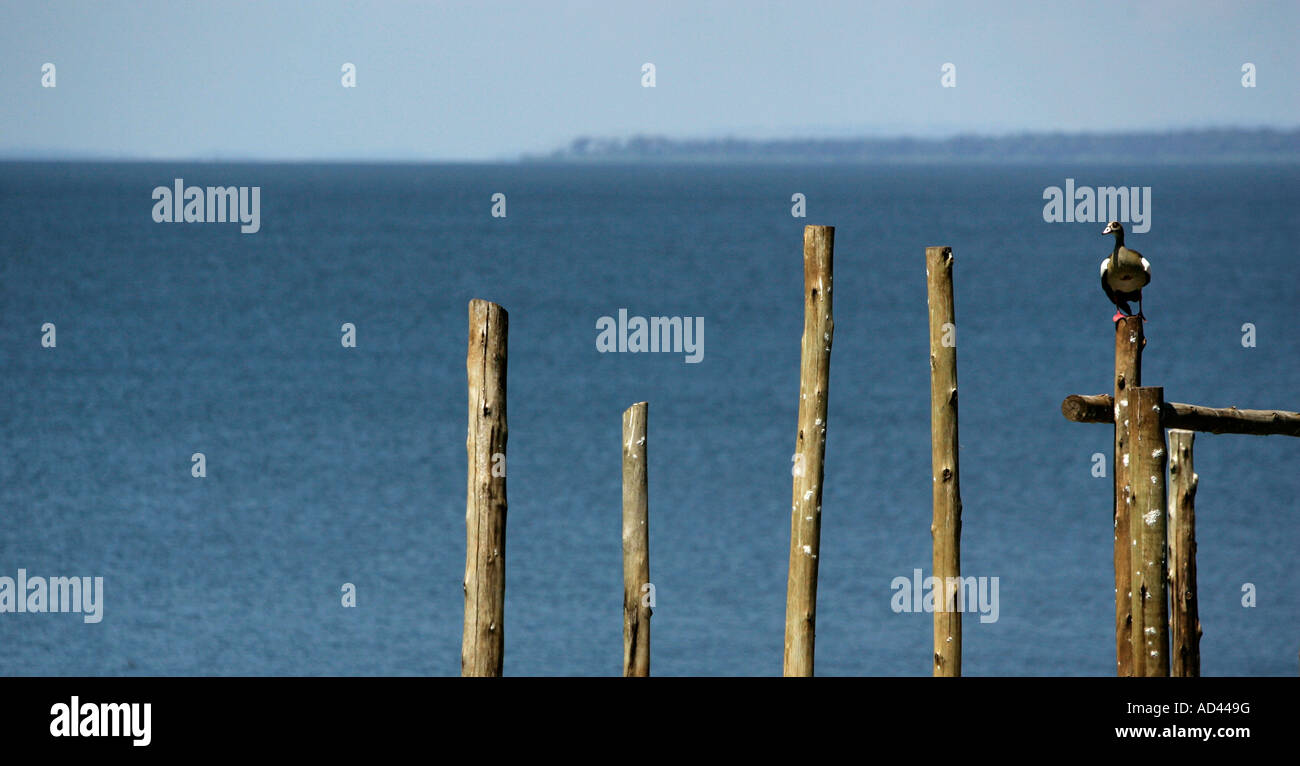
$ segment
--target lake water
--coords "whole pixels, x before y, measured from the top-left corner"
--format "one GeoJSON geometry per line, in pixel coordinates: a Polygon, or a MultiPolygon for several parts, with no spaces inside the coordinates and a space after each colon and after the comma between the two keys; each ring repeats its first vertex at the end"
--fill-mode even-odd
{"type": "MultiPolygon", "coordinates": [[[[1153,263],[1143,380],[1177,402],[1300,410],[1300,280],[1296,280],[1300,170],[1294,165],[1150,166],[347,166],[0,163],[0,576],[103,576],[103,622],[86,625],[78,614],[0,614],[0,674],[450,675],[459,673],[464,552],[467,301],[486,297],[510,311],[506,674],[617,675],[621,665],[620,412],[634,401],[649,400],[650,568],[656,590],[652,672],[657,675],[780,674],[802,308],[801,230],[806,222],[836,225],[835,306],[818,609],[817,670],[820,674],[929,675],[931,615],[891,610],[891,580],[930,568],[930,469],[925,245],[954,247],[959,350],[963,574],[1000,579],[997,622],[965,616],[966,675],[1112,675],[1111,479],[1092,476],[1093,453],[1111,454],[1111,428],[1066,422],[1058,410],[1064,395],[1110,391],[1114,332],[1096,268],[1112,246],[1100,223],[1045,223],[1043,189],[1064,184],[1151,186],[1150,232],[1127,239],[1153,263]],[[261,232],[245,236],[236,224],[154,224],[152,188],[186,184],[261,186],[261,232]],[[595,321],[623,307],[632,315],[704,317],[704,360],[688,365],[681,354],[597,353],[595,321]],[[808,218],[791,217],[791,194],[806,194],[808,218]],[[493,193],[507,194],[507,218],[490,216],[493,193]],[[356,584],[357,608],[340,606],[342,583],[356,584]],[[205,453],[207,478],[190,476],[194,452],[205,453]],[[355,324],[357,348],[341,346],[341,324],[355,324]],[[45,322],[57,326],[57,348],[41,347],[45,322]],[[1243,347],[1243,324],[1255,325],[1256,346],[1243,347]]],[[[1288,580],[1300,541],[1300,439],[1200,434],[1195,449],[1203,674],[1294,675],[1300,665],[1300,593],[1288,580]],[[1255,586],[1257,606],[1242,606],[1244,584],[1255,586]]]]}

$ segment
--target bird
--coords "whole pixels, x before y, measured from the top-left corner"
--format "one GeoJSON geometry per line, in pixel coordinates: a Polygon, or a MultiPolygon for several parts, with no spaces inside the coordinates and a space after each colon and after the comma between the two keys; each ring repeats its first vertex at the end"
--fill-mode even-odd
{"type": "Polygon", "coordinates": [[[1150,263],[1138,252],[1124,246],[1124,229],[1118,221],[1110,221],[1103,231],[1103,235],[1109,234],[1115,236],[1115,245],[1111,254],[1102,260],[1100,267],[1100,276],[1102,287],[1107,297],[1118,308],[1111,320],[1117,322],[1125,316],[1133,316],[1128,301],[1138,301],[1138,317],[1146,321],[1142,309],[1141,289],[1150,282],[1150,263]]]}

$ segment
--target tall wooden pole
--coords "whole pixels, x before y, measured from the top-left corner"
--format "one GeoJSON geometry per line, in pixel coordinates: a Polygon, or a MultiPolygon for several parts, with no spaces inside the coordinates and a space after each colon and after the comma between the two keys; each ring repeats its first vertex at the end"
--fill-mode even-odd
{"type": "Polygon", "coordinates": [[[465,608],[461,664],[463,676],[500,676],[503,670],[506,518],[507,514],[505,459],[507,435],[506,391],[508,314],[501,306],[476,298],[469,303],[469,338],[467,358],[468,387],[467,478],[467,548],[464,584],[465,608]]]}
{"type": "Polygon", "coordinates": [[[813,676],[817,581],[824,458],[826,433],[830,354],[833,334],[832,287],[834,228],[829,226],[806,226],[804,233],[804,279],[805,317],[801,351],[800,397],[798,409],[798,429],[794,459],[790,546],[783,665],[784,676],[813,676]]]}
{"type": "Polygon", "coordinates": [[[942,599],[936,598],[933,629],[933,676],[961,676],[962,612],[957,609],[956,598],[960,585],[960,552],[961,506],[958,463],[958,399],[952,250],[948,247],[929,247],[925,250],[928,294],[931,385],[932,477],[932,557],[933,575],[941,589],[942,599]]]}
{"type": "Polygon", "coordinates": [[[649,584],[648,527],[648,470],[647,461],[648,403],[642,402],[630,406],[622,415],[622,537],[624,588],[623,628],[624,648],[623,673],[624,677],[647,677],[650,670],[650,619],[652,611],[645,586],[649,584]]]}
{"type": "Polygon", "coordinates": [[[1134,423],[1130,413],[1130,389],[1141,385],[1141,357],[1145,342],[1142,319],[1138,317],[1124,317],[1115,324],[1114,408],[1113,412],[1114,432],[1113,472],[1114,482],[1113,545],[1115,594],[1115,620],[1117,675],[1122,677],[1134,675],[1131,635],[1134,616],[1132,611],[1130,509],[1133,501],[1130,466],[1126,458],[1134,423]]]}
{"type": "Polygon", "coordinates": [[[1196,554],[1194,502],[1198,481],[1193,464],[1194,431],[1176,429],[1168,431],[1169,445],[1169,472],[1171,487],[1168,506],[1169,524],[1169,590],[1171,598],[1171,675],[1179,677],[1196,677],[1200,675],[1199,641],[1201,634],[1198,612],[1196,574],[1196,554]]]}
{"type": "Polygon", "coordinates": [[[1160,415],[1163,404],[1163,389],[1159,387],[1128,388],[1130,420],[1133,424],[1131,447],[1129,451],[1133,500],[1130,515],[1130,531],[1133,602],[1133,625],[1131,635],[1134,676],[1169,676],[1169,655],[1167,585],[1167,518],[1165,469],[1167,460],[1165,434],[1160,415]]]}

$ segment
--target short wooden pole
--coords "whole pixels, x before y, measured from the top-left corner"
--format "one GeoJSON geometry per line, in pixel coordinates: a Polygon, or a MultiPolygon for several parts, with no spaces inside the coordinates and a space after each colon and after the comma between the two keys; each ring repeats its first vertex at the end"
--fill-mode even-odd
{"type": "Polygon", "coordinates": [[[950,247],[927,247],[926,268],[928,293],[931,388],[932,470],[932,573],[940,588],[933,615],[933,676],[961,676],[962,611],[958,610],[956,601],[960,585],[960,552],[961,506],[959,481],[958,440],[958,397],[952,251],[950,247]]]}
{"type": "Polygon", "coordinates": [[[804,279],[805,317],[802,341],[798,428],[793,468],[793,486],[783,669],[784,676],[812,676],[814,671],[814,653],[817,580],[823,483],[823,461],[825,449],[830,355],[833,335],[832,288],[834,227],[827,226],[806,226],[804,232],[804,279]]]}
{"type": "Polygon", "coordinates": [[[507,507],[505,461],[507,434],[506,390],[508,314],[501,306],[476,298],[469,303],[469,338],[467,358],[468,387],[467,478],[467,548],[464,584],[465,610],[461,663],[463,676],[502,676],[504,645],[505,551],[507,507]]]}
{"type": "Polygon", "coordinates": [[[1126,458],[1134,424],[1130,414],[1130,389],[1141,385],[1141,358],[1145,343],[1142,318],[1126,317],[1115,323],[1114,408],[1107,414],[1114,425],[1113,473],[1114,477],[1113,545],[1115,601],[1115,621],[1117,676],[1134,676],[1131,636],[1133,620],[1132,611],[1130,513],[1133,500],[1132,496],[1130,466],[1126,458]]]}
{"type": "Polygon", "coordinates": [[[1133,593],[1131,642],[1133,654],[1133,674],[1139,676],[1169,676],[1167,577],[1167,518],[1165,471],[1167,459],[1167,449],[1160,415],[1163,402],[1163,389],[1159,387],[1135,387],[1128,389],[1130,420],[1133,426],[1129,451],[1133,503],[1130,510],[1131,584],[1133,593]]]}
{"type": "Polygon", "coordinates": [[[1176,429],[1168,431],[1169,447],[1169,474],[1171,487],[1168,506],[1171,612],[1171,675],[1178,677],[1198,677],[1200,673],[1199,642],[1201,634],[1198,612],[1196,574],[1195,514],[1194,503],[1198,481],[1193,462],[1194,431],[1176,429]]]}
{"type": "Polygon", "coordinates": [[[650,670],[650,629],[651,607],[648,547],[648,470],[647,460],[648,403],[642,402],[630,406],[622,415],[622,543],[624,580],[623,619],[624,654],[623,677],[648,677],[650,670]]]}

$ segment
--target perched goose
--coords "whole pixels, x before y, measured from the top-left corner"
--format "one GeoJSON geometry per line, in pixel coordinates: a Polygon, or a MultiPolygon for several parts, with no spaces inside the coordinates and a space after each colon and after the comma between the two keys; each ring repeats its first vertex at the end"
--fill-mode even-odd
{"type": "Polygon", "coordinates": [[[1111,254],[1100,263],[1101,284],[1106,295],[1118,309],[1112,320],[1117,321],[1123,317],[1133,315],[1127,302],[1136,300],[1140,306],[1137,316],[1144,318],[1141,305],[1142,298],[1141,289],[1150,282],[1150,264],[1140,253],[1124,246],[1124,231],[1119,221],[1111,221],[1102,233],[1115,235],[1115,247],[1111,254]]]}

